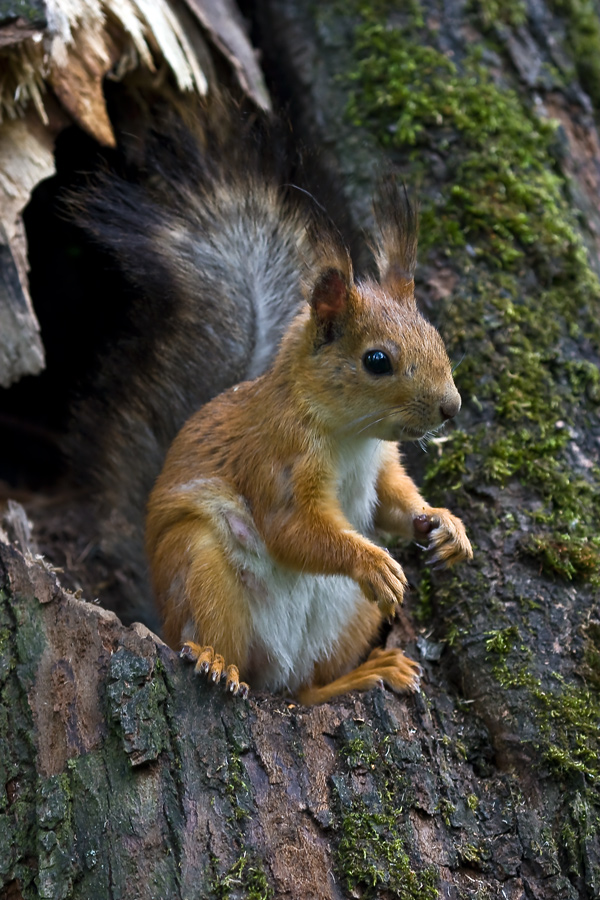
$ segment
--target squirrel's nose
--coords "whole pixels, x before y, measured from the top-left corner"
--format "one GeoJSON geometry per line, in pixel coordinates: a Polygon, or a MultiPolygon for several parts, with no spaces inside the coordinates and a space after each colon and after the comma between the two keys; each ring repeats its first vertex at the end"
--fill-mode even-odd
{"type": "Polygon", "coordinates": [[[444,398],[440,406],[440,413],[443,421],[447,421],[457,415],[461,407],[461,399],[458,391],[454,390],[452,394],[444,398]]]}

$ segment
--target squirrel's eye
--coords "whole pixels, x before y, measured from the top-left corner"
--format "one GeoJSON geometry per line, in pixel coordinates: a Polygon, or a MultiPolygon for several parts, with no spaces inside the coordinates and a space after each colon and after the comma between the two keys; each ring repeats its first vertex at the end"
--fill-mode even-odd
{"type": "Polygon", "coordinates": [[[392,365],[390,359],[387,354],[380,350],[372,350],[364,354],[363,363],[367,371],[374,375],[383,375],[392,373],[392,365]]]}

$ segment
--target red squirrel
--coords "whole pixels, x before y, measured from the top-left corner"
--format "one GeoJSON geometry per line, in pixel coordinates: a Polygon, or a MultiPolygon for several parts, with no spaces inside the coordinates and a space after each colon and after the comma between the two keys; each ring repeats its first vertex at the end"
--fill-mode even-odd
{"type": "MultiPolygon", "coordinates": [[[[355,280],[348,250],[332,229],[310,226],[292,229],[301,236],[302,290],[306,303],[286,330],[272,365],[265,373],[226,390],[194,413],[175,438],[148,502],[146,544],[154,590],[167,642],[195,662],[196,669],[235,694],[247,695],[249,687],[290,692],[304,704],[320,703],[349,690],[366,690],[382,682],[397,691],[417,689],[420,667],[398,650],[371,649],[383,622],[401,603],[408,584],[401,565],[373,539],[379,530],[408,539],[428,539],[433,560],[447,566],[473,556],[462,522],[447,510],[429,506],[401,465],[397,442],[421,440],[458,414],[461,403],[442,338],[418,311],[414,295],[418,215],[403,191],[390,178],[375,205],[377,235],[374,248],[379,278],[355,280]]],[[[269,277],[269,290],[277,292],[279,260],[273,242],[267,254],[256,226],[252,259],[223,259],[223,265],[238,265],[237,280],[269,277]]],[[[290,238],[290,214],[272,187],[250,178],[243,193],[249,209],[280,204],[281,240],[290,238]]]]}

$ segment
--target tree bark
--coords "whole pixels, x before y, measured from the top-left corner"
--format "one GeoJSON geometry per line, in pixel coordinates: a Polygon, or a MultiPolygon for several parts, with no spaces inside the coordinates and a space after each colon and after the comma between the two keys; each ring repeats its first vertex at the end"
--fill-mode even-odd
{"type": "Polygon", "coordinates": [[[387,641],[407,645],[426,671],[421,694],[401,698],[381,689],[308,710],[283,698],[253,694],[246,704],[195,678],[190,669],[143,627],[124,629],[113,615],[62,591],[50,569],[7,538],[0,548],[3,577],[0,756],[6,789],[0,810],[0,863],[5,897],[342,898],[590,898],[600,896],[600,758],[599,469],[599,172],[595,59],[600,58],[600,21],[597,10],[562,1],[410,3],[400,12],[365,3],[311,5],[291,0],[263,0],[256,26],[273,84],[288,103],[295,130],[321,153],[306,169],[332,190],[352,236],[371,220],[368,204],[378,172],[391,163],[418,186],[422,204],[421,255],[418,294],[447,341],[464,403],[459,426],[435,441],[426,457],[411,457],[429,500],[462,515],[475,546],[475,560],[455,573],[425,571],[415,550],[399,550],[414,588],[387,641]]]}

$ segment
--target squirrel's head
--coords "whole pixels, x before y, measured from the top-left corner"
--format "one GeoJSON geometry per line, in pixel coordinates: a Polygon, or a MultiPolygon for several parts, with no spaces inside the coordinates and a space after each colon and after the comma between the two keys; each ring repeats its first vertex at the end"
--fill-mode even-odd
{"type": "Polygon", "coordinates": [[[414,275],[417,239],[417,215],[406,194],[391,180],[385,184],[381,198],[375,206],[379,235],[374,249],[380,279],[354,282],[348,250],[338,242],[323,242],[321,261],[307,290],[310,312],[306,333],[311,349],[307,376],[310,381],[311,397],[319,412],[336,430],[388,440],[418,440],[456,415],[462,402],[453,380],[450,363],[440,335],[418,310],[414,295],[414,275]]]}

